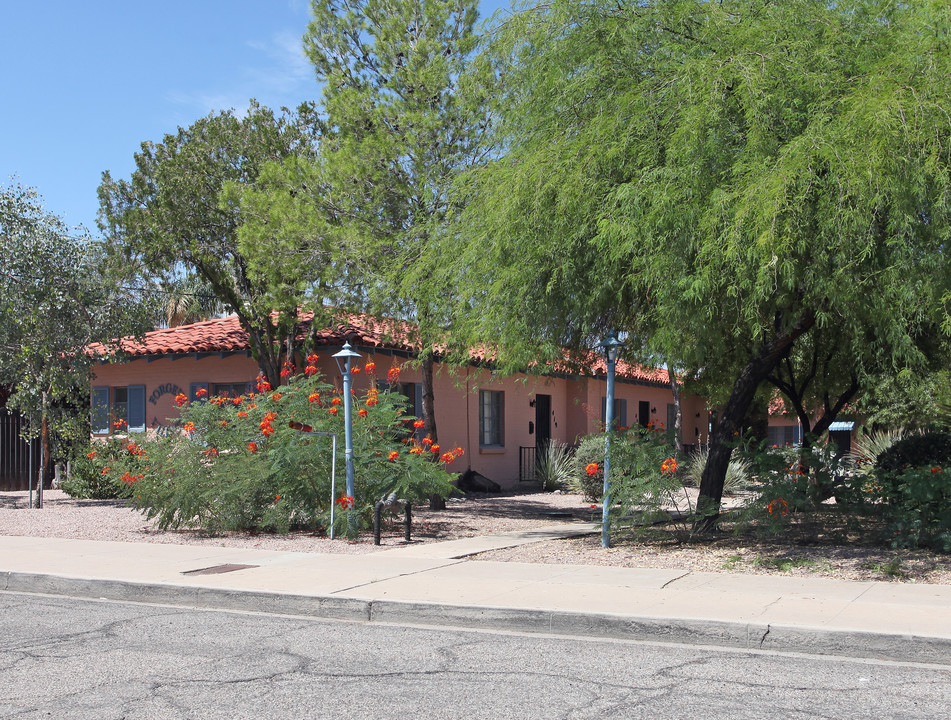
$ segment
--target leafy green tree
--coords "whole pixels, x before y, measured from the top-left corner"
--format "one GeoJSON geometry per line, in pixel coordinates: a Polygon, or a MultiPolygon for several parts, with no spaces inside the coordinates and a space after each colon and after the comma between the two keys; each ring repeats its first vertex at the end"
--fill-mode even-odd
{"type": "Polygon", "coordinates": [[[236,313],[249,336],[252,353],[271,386],[278,386],[283,359],[294,354],[298,310],[312,283],[314,267],[281,265],[281,272],[272,272],[267,260],[271,253],[268,243],[276,231],[251,246],[239,244],[238,236],[245,219],[238,203],[233,202],[235,186],[254,186],[265,163],[298,156],[312,156],[315,151],[315,126],[308,106],[302,106],[297,113],[279,115],[253,102],[243,118],[229,111],[210,115],[158,143],[146,142],[135,156],[136,168],[129,180],[114,180],[107,171],[99,188],[101,225],[118,265],[146,285],[158,277],[168,281],[186,271],[202,279],[225,307],[236,313]]]}
{"type": "Polygon", "coordinates": [[[450,206],[448,192],[453,179],[462,170],[479,162],[484,151],[481,141],[487,122],[477,93],[467,93],[460,85],[476,46],[477,1],[471,0],[404,0],[395,3],[383,0],[312,0],[312,19],[303,43],[323,86],[321,155],[317,165],[301,171],[313,178],[299,183],[320,192],[314,200],[327,224],[315,236],[345,248],[346,266],[338,297],[347,296],[347,304],[411,320],[417,327],[423,379],[423,418],[427,436],[437,439],[433,407],[433,341],[441,338],[443,323],[435,311],[435,299],[453,288],[434,286],[424,250],[444,230],[450,206]]]}
{"type": "Polygon", "coordinates": [[[856,403],[856,412],[863,419],[868,431],[878,430],[934,431],[948,429],[951,425],[951,379],[947,370],[942,369],[934,372],[916,373],[904,371],[881,377],[856,403]]]}
{"type": "Polygon", "coordinates": [[[88,237],[76,236],[59,218],[45,210],[35,191],[14,185],[0,189],[0,384],[13,389],[7,405],[41,422],[29,425],[30,437],[42,437],[43,448],[40,478],[50,466],[52,437],[69,440],[88,433],[88,401],[92,358],[84,351],[93,342],[103,342],[144,331],[149,309],[125,288],[105,282],[100,271],[102,258],[88,237]]]}
{"type": "Polygon", "coordinates": [[[500,355],[523,363],[534,355],[554,357],[561,342],[588,347],[605,329],[626,330],[677,367],[697,368],[699,380],[712,396],[723,399],[701,484],[701,514],[716,516],[732,445],[759,387],[811,336],[821,359],[833,348],[846,348],[855,367],[920,367],[926,359],[919,342],[935,325],[949,276],[945,256],[949,227],[951,121],[947,113],[951,11],[945,3],[898,4],[883,0],[696,3],[686,0],[610,3],[557,0],[519,14],[496,35],[487,62],[504,68],[504,85],[494,108],[503,156],[471,176],[461,190],[467,207],[458,226],[459,244],[446,243],[446,256],[467,280],[454,327],[464,338],[500,340],[500,355]]]}
{"type": "Polygon", "coordinates": [[[920,355],[915,361],[916,372],[899,372],[888,357],[876,352],[883,346],[869,339],[869,327],[859,327],[854,335],[841,337],[837,328],[815,328],[800,340],[793,352],[774,368],[766,380],[781,392],[788,407],[795,413],[802,429],[802,441],[800,449],[800,468],[808,473],[808,481],[814,500],[826,500],[834,490],[828,473],[815,472],[813,448],[843,411],[857,412],[869,425],[880,425],[887,418],[886,427],[907,429],[937,425],[938,421],[936,398],[927,398],[929,389],[934,390],[935,371],[947,358],[938,341],[938,316],[931,327],[924,325],[912,340],[920,355]]]}

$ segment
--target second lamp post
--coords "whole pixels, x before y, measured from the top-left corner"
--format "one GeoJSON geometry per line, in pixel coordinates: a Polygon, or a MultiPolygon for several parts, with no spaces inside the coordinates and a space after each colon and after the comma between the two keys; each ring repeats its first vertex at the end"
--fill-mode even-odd
{"type": "Polygon", "coordinates": [[[354,498],[354,476],[352,430],[352,403],[351,380],[351,364],[353,359],[362,357],[359,353],[352,350],[351,345],[347,341],[341,351],[333,355],[343,378],[343,389],[345,446],[346,486],[346,496],[354,498]]]}

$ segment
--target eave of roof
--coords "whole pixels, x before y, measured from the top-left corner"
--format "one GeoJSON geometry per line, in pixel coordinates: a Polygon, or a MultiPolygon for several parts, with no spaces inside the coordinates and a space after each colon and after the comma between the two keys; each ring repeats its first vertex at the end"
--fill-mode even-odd
{"type": "MultiPolygon", "coordinates": [[[[202,357],[250,353],[250,342],[236,315],[176,327],[159,329],[145,333],[141,340],[126,337],[118,345],[122,352],[133,358],[151,361],[170,356],[181,357],[191,356],[202,357]]],[[[342,321],[313,332],[312,339],[315,347],[339,346],[348,341],[355,346],[410,355],[418,349],[411,341],[412,327],[406,323],[380,319],[365,315],[353,314],[342,321]]],[[[669,384],[667,370],[660,368],[651,369],[618,360],[616,370],[618,380],[660,386],[669,384]]],[[[553,368],[553,374],[569,377],[581,374],[595,377],[607,375],[606,361],[595,353],[590,353],[575,373],[567,368],[553,368]]],[[[113,348],[97,343],[89,346],[86,351],[106,362],[115,355],[113,348]]],[[[481,349],[471,352],[471,361],[478,364],[492,365],[491,354],[481,349]]],[[[309,313],[301,315],[296,335],[302,340],[308,331],[313,315],[309,313]]]]}

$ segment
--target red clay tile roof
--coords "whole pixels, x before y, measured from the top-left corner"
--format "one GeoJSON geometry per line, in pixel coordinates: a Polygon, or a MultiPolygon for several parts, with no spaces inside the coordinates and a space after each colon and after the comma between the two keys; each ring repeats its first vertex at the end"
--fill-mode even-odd
{"type": "MultiPolygon", "coordinates": [[[[123,339],[120,344],[122,350],[133,356],[245,351],[250,349],[248,333],[241,327],[237,315],[175,327],[155,330],[146,333],[140,342],[131,338],[123,339]]],[[[364,316],[353,315],[348,322],[340,322],[314,333],[314,339],[317,346],[341,345],[346,341],[366,347],[380,347],[409,351],[414,349],[407,341],[408,334],[402,326],[373,320],[364,316]]],[[[312,320],[313,314],[302,314],[297,333],[302,338],[312,320]]],[[[97,343],[88,347],[90,354],[102,356],[112,354],[107,346],[97,343]]]]}
{"type": "MultiPolygon", "coordinates": [[[[248,335],[241,327],[236,314],[228,317],[146,332],[141,342],[128,338],[121,341],[121,349],[133,356],[145,356],[215,352],[238,352],[250,350],[248,335]]],[[[405,323],[380,319],[365,315],[350,315],[345,322],[337,322],[328,327],[315,331],[313,337],[316,346],[338,346],[347,341],[356,346],[382,348],[412,353],[417,348],[411,343],[412,327],[405,323]]],[[[617,366],[617,377],[642,382],[667,384],[669,380],[666,370],[658,368],[653,369],[618,361],[617,366]]],[[[599,355],[592,353],[582,369],[595,376],[606,374],[606,361],[599,355]]],[[[89,346],[88,350],[91,355],[106,356],[113,354],[106,346],[97,343],[89,346]]],[[[313,317],[311,313],[304,313],[298,325],[298,337],[303,337],[313,317]]],[[[475,362],[490,362],[490,354],[480,351],[471,354],[475,362]]]]}
{"type": "MultiPolygon", "coordinates": [[[[669,384],[669,376],[667,370],[662,368],[650,368],[618,360],[616,364],[616,373],[619,377],[643,382],[669,384]]],[[[590,364],[591,373],[596,376],[607,374],[607,364],[604,358],[599,355],[590,364]]]]}
{"type": "MultiPolygon", "coordinates": [[[[182,354],[201,352],[218,352],[249,350],[248,335],[241,327],[236,315],[172,328],[160,329],[148,332],[144,336],[142,342],[131,339],[125,339],[120,343],[121,349],[134,356],[149,355],[182,354]]],[[[108,352],[104,346],[98,343],[89,346],[90,353],[100,355],[108,352]]]]}

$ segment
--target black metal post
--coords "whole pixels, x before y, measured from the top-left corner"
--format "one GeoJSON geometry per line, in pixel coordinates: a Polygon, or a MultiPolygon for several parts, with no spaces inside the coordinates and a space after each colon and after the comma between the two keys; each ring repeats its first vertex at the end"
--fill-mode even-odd
{"type": "Polygon", "coordinates": [[[412,513],[411,504],[407,502],[405,506],[404,534],[404,538],[407,542],[411,541],[412,521],[412,513]]]}
{"type": "Polygon", "coordinates": [[[374,545],[381,546],[381,514],[384,503],[382,501],[378,501],[375,505],[374,512],[373,528],[374,534],[374,545]]]}

